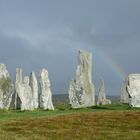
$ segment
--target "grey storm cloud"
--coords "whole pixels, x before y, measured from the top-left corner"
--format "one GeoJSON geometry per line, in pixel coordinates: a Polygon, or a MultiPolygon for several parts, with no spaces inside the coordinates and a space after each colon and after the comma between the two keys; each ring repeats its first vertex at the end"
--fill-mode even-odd
{"type": "Polygon", "coordinates": [[[122,67],[126,73],[126,75],[133,72],[140,72],[140,64],[138,64],[140,48],[139,46],[140,42],[140,27],[139,29],[140,21],[140,0],[131,1],[133,0],[76,0],[58,0],[60,1],[55,0],[51,1],[47,0],[33,0],[27,1],[11,0],[0,0],[0,61],[6,64],[14,80],[16,66],[17,67],[22,67],[25,75],[29,74],[33,69],[37,74],[43,66],[48,69],[50,74],[52,89],[54,94],[67,93],[68,91],[69,82],[75,75],[75,71],[77,63],[77,56],[79,48],[93,52],[93,77],[97,92],[100,78],[105,78],[106,90],[108,95],[118,95],[122,79],[117,72],[108,59],[112,59],[117,67],[122,67]],[[104,50],[109,58],[107,59],[100,51],[104,50]]]}

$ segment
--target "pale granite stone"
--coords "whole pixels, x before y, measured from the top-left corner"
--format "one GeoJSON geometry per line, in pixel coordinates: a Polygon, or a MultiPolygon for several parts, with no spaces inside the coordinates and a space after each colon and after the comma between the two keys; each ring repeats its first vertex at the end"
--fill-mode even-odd
{"type": "Polygon", "coordinates": [[[70,103],[72,107],[72,108],[76,108],[87,107],[95,105],[95,89],[94,85],[92,81],[92,54],[88,52],[81,50],[79,52],[79,60],[76,72],[76,80],[72,80],[70,83],[69,92],[69,97],[70,103]]]}
{"type": "Polygon", "coordinates": [[[100,83],[99,91],[98,98],[97,105],[102,105],[111,104],[111,100],[110,100],[106,98],[105,89],[104,80],[101,80],[100,83]]]}
{"type": "Polygon", "coordinates": [[[21,101],[18,95],[19,94],[22,92],[23,92],[23,82],[22,69],[20,68],[16,68],[16,75],[15,88],[15,96],[14,94],[15,102],[14,103],[15,109],[21,109],[21,101]]]}
{"type": "Polygon", "coordinates": [[[16,70],[16,86],[15,84],[16,90],[15,103],[15,107],[18,108],[22,109],[21,110],[21,111],[28,110],[34,110],[35,106],[34,108],[34,102],[33,93],[31,88],[29,84],[29,78],[28,76],[24,77],[24,80],[22,77],[22,69],[18,68],[16,70]]]}
{"type": "Polygon", "coordinates": [[[39,78],[40,90],[40,107],[44,109],[45,110],[54,110],[54,107],[52,101],[52,93],[50,87],[50,82],[48,74],[48,71],[46,69],[42,69],[40,72],[39,78]]]}
{"type": "Polygon", "coordinates": [[[34,108],[37,109],[39,104],[38,103],[38,96],[39,98],[38,91],[38,84],[35,72],[31,72],[30,77],[30,86],[32,90],[33,98],[34,104],[34,108]]]}
{"type": "Polygon", "coordinates": [[[12,100],[12,96],[14,91],[14,85],[12,83],[12,79],[11,81],[10,75],[5,65],[6,64],[0,64],[0,108],[2,109],[6,109],[8,110],[10,106],[12,100]]]}
{"type": "Polygon", "coordinates": [[[127,90],[128,80],[128,79],[127,77],[123,83],[122,83],[121,87],[121,91],[120,102],[123,103],[129,103],[130,101],[129,94],[127,90]]]}
{"type": "Polygon", "coordinates": [[[130,74],[128,77],[128,82],[127,89],[129,96],[130,100],[129,104],[133,107],[140,107],[140,74],[130,74]]]}
{"type": "Polygon", "coordinates": [[[128,103],[130,106],[135,107],[140,107],[140,75],[139,73],[135,73],[133,74],[129,74],[127,78],[126,78],[124,83],[123,81],[123,85],[121,91],[121,102],[124,103],[128,103]]]}

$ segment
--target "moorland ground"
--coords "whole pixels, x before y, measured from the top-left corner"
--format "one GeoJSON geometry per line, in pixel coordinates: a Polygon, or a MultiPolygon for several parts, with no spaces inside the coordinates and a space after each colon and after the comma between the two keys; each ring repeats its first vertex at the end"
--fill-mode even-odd
{"type": "Polygon", "coordinates": [[[113,140],[111,139],[118,140],[140,140],[140,109],[136,108],[132,108],[125,104],[116,104],[100,106],[96,106],[82,109],[71,109],[69,105],[60,103],[56,105],[55,111],[48,111],[38,110],[32,111],[20,112],[20,110],[10,110],[8,111],[4,110],[0,110],[0,140],[79,140],[77,139],[84,140],[113,140]]]}

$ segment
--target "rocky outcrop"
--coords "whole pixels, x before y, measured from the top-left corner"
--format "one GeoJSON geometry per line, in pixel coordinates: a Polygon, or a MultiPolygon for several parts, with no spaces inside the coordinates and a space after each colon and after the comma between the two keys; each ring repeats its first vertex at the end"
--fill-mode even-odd
{"type": "Polygon", "coordinates": [[[33,97],[32,90],[29,84],[29,78],[28,76],[24,77],[24,79],[22,82],[22,69],[17,68],[16,73],[16,89],[15,104],[16,108],[20,108],[22,110],[20,111],[29,110],[34,110],[34,102],[33,97]]]}
{"type": "Polygon", "coordinates": [[[92,80],[92,54],[88,52],[81,50],[79,52],[79,60],[76,72],[76,80],[72,80],[70,83],[69,92],[69,97],[70,103],[72,107],[72,108],[76,108],[87,107],[95,105],[95,89],[92,80]]]}
{"type": "Polygon", "coordinates": [[[12,97],[14,90],[14,84],[13,86],[12,81],[11,79],[8,71],[5,65],[4,64],[0,64],[0,108],[3,109],[9,109],[12,99],[12,97]]]}
{"type": "Polygon", "coordinates": [[[30,77],[30,86],[32,90],[33,100],[34,104],[34,108],[37,109],[38,107],[38,96],[39,98],[38,91],[38,84],[35,72],[31,72],[30,77]]]}
{"type": "Polygon", "coordinates": [[[40,72],[39,77],[40,91],[40,107],[46,110],[54,110],[54,107],[52,101],[52,95],[50,87],[50,82],[48,74],[48,71],[46,69],[42,69],[40,72]]]}
{"type": "Polygon", "coordinates": [[[105,89],[104,80],[101,80],[100,83],[99,91],[98,98],[97,105],[102,105],[111,104],[111,100],[110,100],[106,98],[105,89]]]}

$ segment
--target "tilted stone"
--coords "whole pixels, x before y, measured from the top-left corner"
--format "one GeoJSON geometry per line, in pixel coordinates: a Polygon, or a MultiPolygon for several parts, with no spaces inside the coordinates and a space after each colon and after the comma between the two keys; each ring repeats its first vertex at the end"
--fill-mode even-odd
{"type": "Polygon", "coordinates": [[[8,71],[5,65],[4,64],[0,64],[0,108],[3,109],[9,109],[12,99],[12,97],[14,90],[14,84],[13,86],[12,81],[11,79],[8,71]]]}
{"type": "Polygon", "coordinates": [[[97,105],[102,105],[111,104],[111,100],[110,100],[106,98],[105,89],[104,80],[101,80],[100,83],[99,91],[98,98],[97,105]]]}
{"type": "Polygon", "coordinates": [[[49,110],[54,110],[54,107],[52,101],[52,95],[50,87],[50,81],[48,75],[48,71],[46,69],[42,69],[40,72],[39,78],[40,76],[39,80],[40,88],[40,107],[46,110],[48,109],[49,110]]]}
{"type": "Polygon", "coordinates": [[[79,52],[79,60],[76,72],[76,80],[72,80],[70,83],[69,92],[69,97],[70,103],[72,107],[72,108],[76,108],[87,107],[95,105],[95,89],[94,85],[92,81],[92,54],[88,52],[81,50],[79,52]]]}

